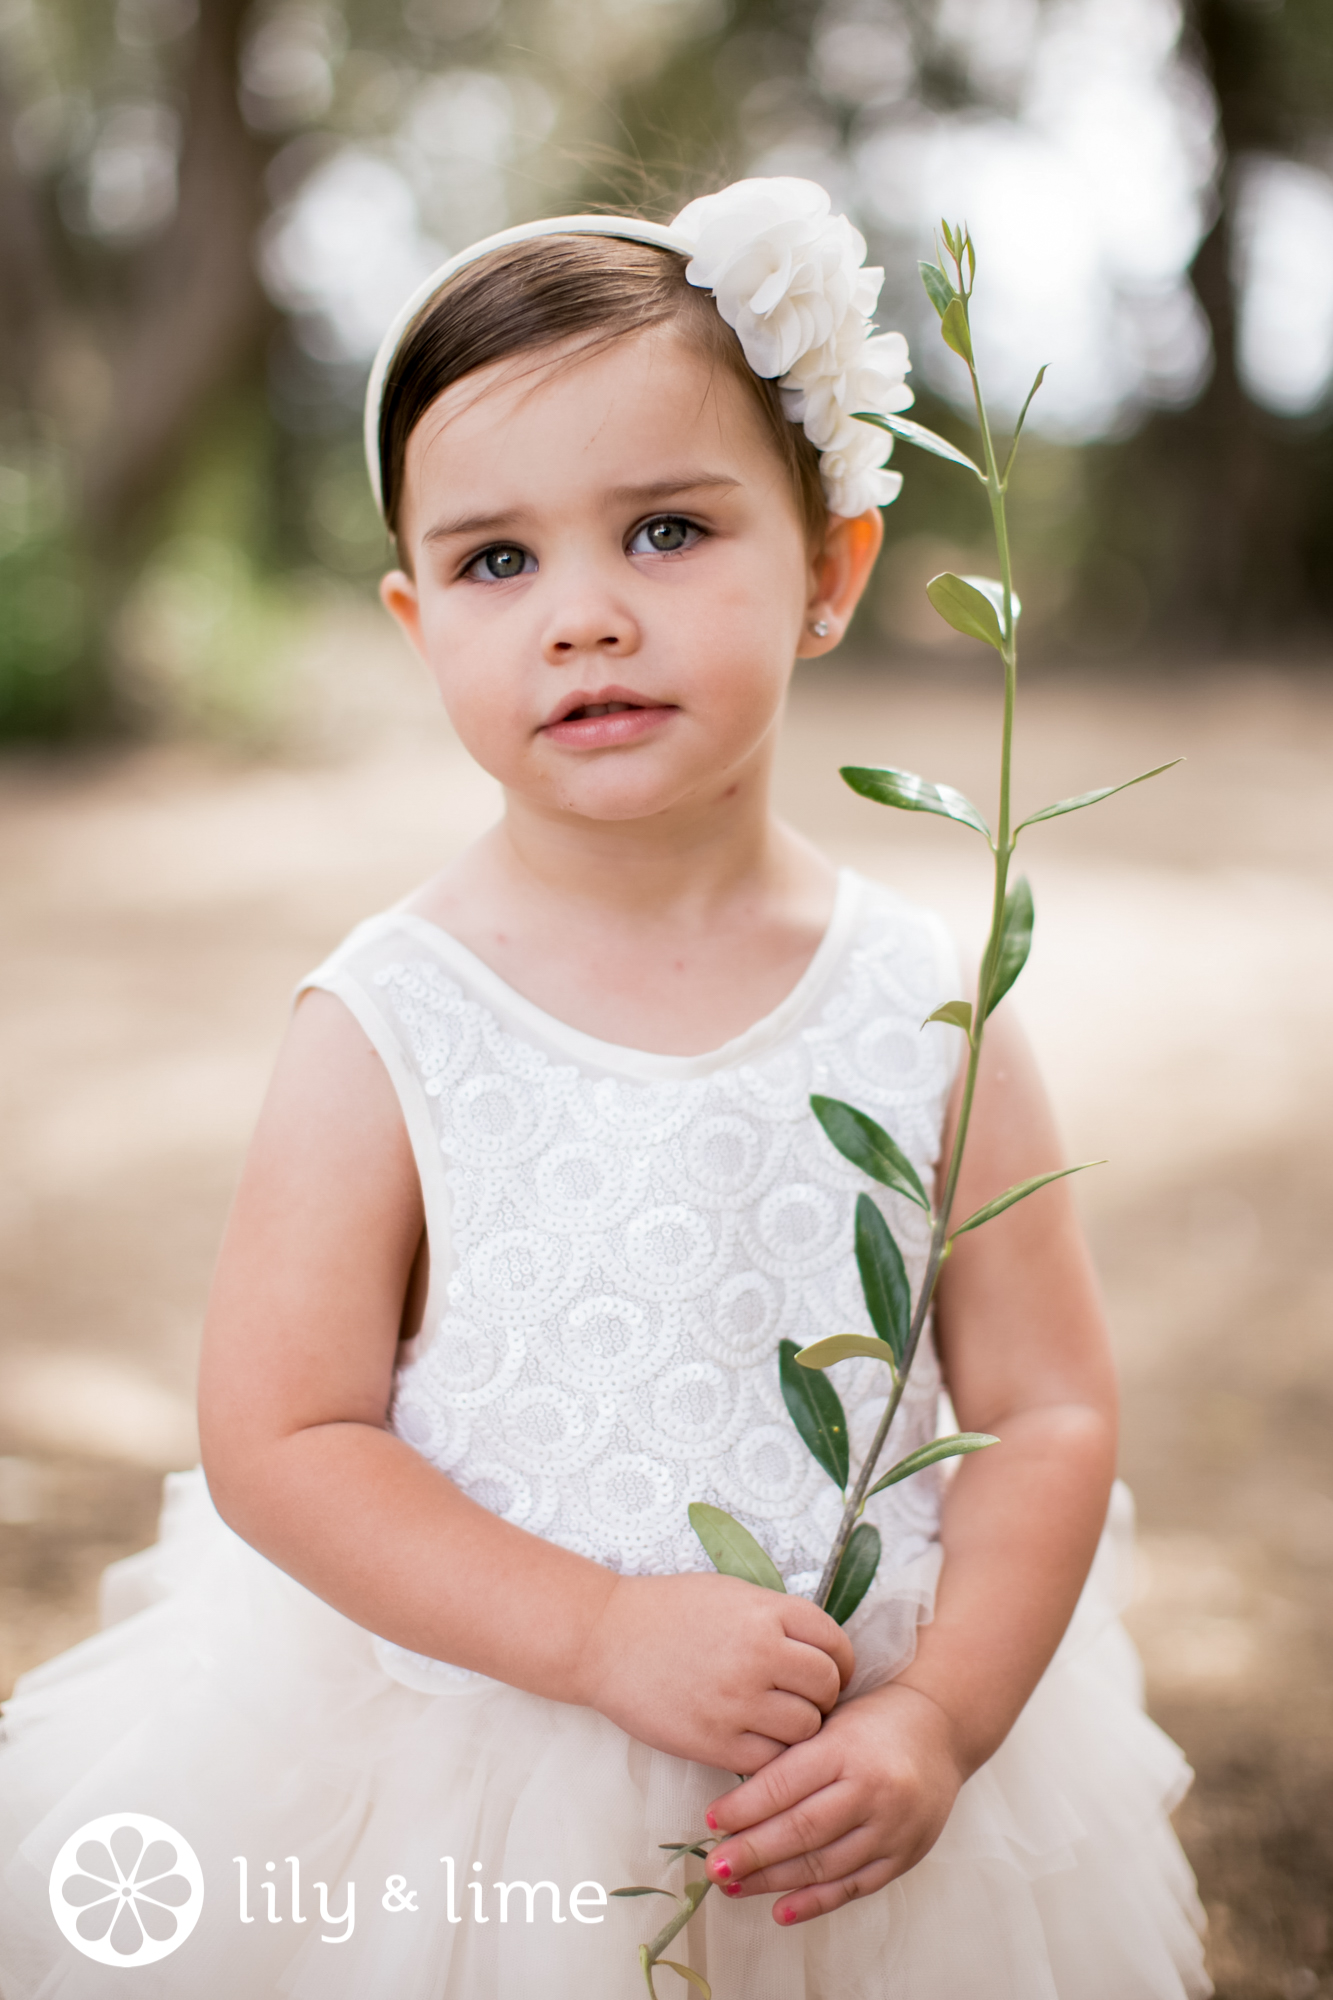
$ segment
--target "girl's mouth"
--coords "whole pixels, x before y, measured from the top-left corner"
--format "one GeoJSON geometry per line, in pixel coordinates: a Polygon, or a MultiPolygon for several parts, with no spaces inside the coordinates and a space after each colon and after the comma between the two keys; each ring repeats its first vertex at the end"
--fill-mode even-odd
{"type": "Polygon", "coordinates": [[[539,731],[542,736],[571,747],[588,748],[614,747],[634,742],[660,727],[676,710],[674,705],[655,702],[628,690],[609,689],[592,692],[575,691],[566,699],[539,731]]]}

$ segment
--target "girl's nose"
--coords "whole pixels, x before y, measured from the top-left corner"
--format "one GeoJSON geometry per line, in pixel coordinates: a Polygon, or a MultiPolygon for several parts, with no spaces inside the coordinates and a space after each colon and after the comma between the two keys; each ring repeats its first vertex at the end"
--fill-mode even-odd
{"type": "Polygon", "coordinates": [[[627,609],[607,593],[593,588],[567,596],[549,620],[543,638],[543,653],[549,664],[562,665],[590,656],[624,658],[637,651],[640,641],[639,625],[627,609]]]}

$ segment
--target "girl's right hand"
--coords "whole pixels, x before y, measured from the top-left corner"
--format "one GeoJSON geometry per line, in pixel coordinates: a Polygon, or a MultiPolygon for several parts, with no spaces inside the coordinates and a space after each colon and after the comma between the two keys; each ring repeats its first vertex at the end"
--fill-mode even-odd
{"type": "Polygon", "coordinates": [[[791,1745],[813,1738],[852,1675],[855,1653],[846,1635],[828,1614],[802,1597],[786,1595],[714,1572],[618,1578],[584,1648],[586,1703],[649,1746],[718,1769],[752,1775],[791,1745]]]}

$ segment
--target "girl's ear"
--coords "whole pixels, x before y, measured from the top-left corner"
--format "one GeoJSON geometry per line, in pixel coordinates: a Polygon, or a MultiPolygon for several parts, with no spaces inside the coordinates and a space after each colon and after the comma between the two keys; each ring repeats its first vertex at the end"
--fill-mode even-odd
{"type": "Polygon", "coordinates": [[[811,562],[805,629],[796,656],[803,658],[819,657],[831,651],[841,640],[865,588],[883,540],[883,520],[877,507],[857,517],[831,517],[823,549],[811,562]]]}
{"type": "Polygon", "coordinates": [[[417,588],[411,576],[401,569],[397,569],[384,576],[379,587],[381,601],[403,631],[409,642],[422,658],[426,657],[420,621],[420,606],[417,588]]]}

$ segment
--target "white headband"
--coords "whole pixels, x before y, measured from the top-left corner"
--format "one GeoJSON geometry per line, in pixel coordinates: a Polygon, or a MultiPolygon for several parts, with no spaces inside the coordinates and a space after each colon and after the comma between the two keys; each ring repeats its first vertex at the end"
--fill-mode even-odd
{"type": "Polygon", "coordinates": [[[551,235],[584,234],[642,242],[687,258],[686,281],[712,293],[723,320],[736,331],[749,366],[761,377],[777,380],[786,413],[818,447],[825,496],[832,512],[851,517],[895,499],[902,476],[883,469],[893,447],[888,433],[855,420],[858,411],[897,412],[914,400],[904,381],[909,365],[906,341],[897,333],[874,335],[871,318],[883,279],[882,269],[864,269],[865,241],[844,216],[833,217],[827,192],[814,183],[792,178],[748,179],[691,203],[667,226],[615,216],[576,215],[520,224],[476,243],[447,261],[417,288],[395,317],[374,359],[365,396],[365,450],[372,490],[382,515],[379,439],[380,416],[385,384],[403,336],[418,314],[456,273],[497,249],[551,235]]]}

